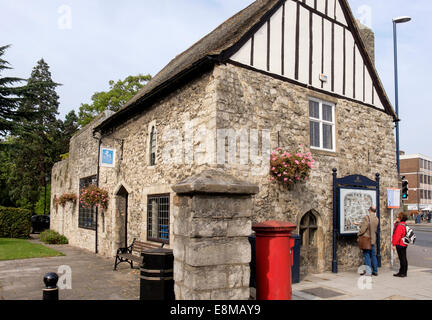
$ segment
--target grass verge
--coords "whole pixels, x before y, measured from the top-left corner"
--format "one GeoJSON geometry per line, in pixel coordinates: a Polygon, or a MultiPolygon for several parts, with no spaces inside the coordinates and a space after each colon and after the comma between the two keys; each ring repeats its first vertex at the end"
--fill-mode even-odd
{"type": "Polygon", "coordinates": [[[64,256],[64,254],[60,252],[47,247],[43,245],[33,243],[27,240],[17,239],[12,239],[0,238],[0,260],[10,260],[25,259],[45,257],[64,256]]]}

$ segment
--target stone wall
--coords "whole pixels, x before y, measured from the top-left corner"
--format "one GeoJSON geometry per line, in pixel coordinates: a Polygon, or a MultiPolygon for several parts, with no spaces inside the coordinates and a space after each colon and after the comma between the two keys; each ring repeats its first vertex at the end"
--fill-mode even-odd
{"type": "MultiPolygon", "coordinates": [[[[112,134],[102,137],[102,146],[116,149],[117,154],[115,168],[101,167],[100,172],[99,186],[107,190],[110,196],[109,207],[105,212],[99,214],[98,241],[98,252],[106,256],[113,256],[122,240],[120,233],[124,230],[121,221],[122,199],[118,192],[123,186],[128,194],[128,243],[132,243],[133,237],[147,241],[147,195],[170,194],[170,207],[173,208],[173,196],[172,185],[209,167],[205,161],[196,162],[202,157],[206,142],[205,138],[197,134],[192,146],[195,151],[193,160],[184,165],[162,163],[162,150],[167,150],[172,143],[169,133],[175,129],[188,134],[188,124],[192,122],[195,127],[194,131],[189,133],[194,134],[202,123],[208,128],[215,128],[215,120],[214,81],[210,72],[194,80],[150,106],[143,106],[143,112],[114,130],[112,134]],[[149,145],[150,131],[154,124],[157,128],[157,162],[155,166],[150,166],[149,145]]],[[[101,122],[97,119],[73,138],[70,144],[70,158],[63,162],[57,163],[53,169],[53,176],[57,179],[53,181],[52,192],[53,196],[72,191],[78,195],[80,179],[97,173],[97,155],[98,141],[92,137],[93,128],[101,122]]],[[[54,226],[58,231],[63,230],[65,235],[71,240],[71,244],[94,251],[95,247],[95,231],[78,228],[78,209],[73,210],[67,206],[65,210],[65,219],[61,218],[64,212],[60,206],[58,212],[52,216],[54,226]]],[[[187,156],[191,154],[185,150],[187,156]]],[[[172,231],[172,218],[170,229],[172,231]]]]}
{"type": "MultiPolygon", "coordinates": [[[[381,178],[382,254],[384,263],[389,261],[390,249],[389,240],[390,236],[389,215],[385,208],[386,188],[396,187],[398,182],[396,165],[395,142],[393,131],[393,119],[385,113],[360,104],[326,95],[243,68],[228,64],[217,67],[214,73],[217,86],[217,128],[232,128],[239,130],[244,127],[259,130],[271,129],[271,148],[275,149],[279,146],[287,150],[295,150],[301,144],[311,153],[316,162],[308,182],[294,186],[293,190],[269,181],[268,171],[263,174],[256,174],[258,167],[251,162],[247,165],[227,163],[223,166],[227,173],[240,177],[259,185],[261,191],[255,197],[255,212],[254,221],[260,222],[272,219],[288,221],[300,226],[300,219],[312,209],[317,217],[319,228],[317,236],[316,250],[302,248],[302,272],[318,272],[331,269],[333,218],[332,168],[337,168],[339,177],[355,174],[362,174],[375,181],[375,174],[380,172],[381,178]],[[336,104],[336,152],[328,152],[310,149],[309,114],[309,96],[336,104]]],[[[338,253],[340,270],[359,266],[362,261],[355,238],[340,238],[338,253]]]]}
{"type": "Polygon", "coordinates": [[[78,204],[67,203],[65,207],[55,205],[54,198],[66,193],[75,193],[79,198],[79,180],[97,174],[98,144],[98,140],[93,137],[93,128],[110,116],[112,112],[106,111],[72,137],[70,143],[69,158],[54,165],[52,172],[51,201],[51,228],[65,235],[68,239],[70,244],[93,251],[95,251],[95,231],[78,228],[78,204]]]}
{"type": "MultiPolygon", "coordinates": [[[[331,269],[332,237],[332,169],[337,167],[339,177],[352,174],[362,174],[374,180],[376,172],[381,174],[382,255],[384,263],[388,261],[390,253],[389,240],[390,236],[389,221],[384,202],[386,188],[398,186],[392,118],[383,112],[357,103],[323,94],[246,69],[228,64],[219,66],[184,85],[150,106],[144,105],[141,113],[114,129],[112,133],[102,138],[102,146],[114,148],[117,152],[115,168],[101,168],[99,185],[109,191],[110,199],[108,210],[99,216],[98,243],[99,253],[109,256],[114,254],[120,242],[122,201],[118,194],[122,186],[128,192],[128,242],[135,238],[147,241],[147,196],[158,194],[170,194],[170,207],[175,208],[174,195],[171,187],[180,181],[210,168],[217,168],[231,175],[251,182],[259,186],[261,191],[254,197],[254,221],[259,222],[272,219],[292,222],[297,225],[306,213],[313,210],[319,226],[314,247],[308,249],[302,248],[302,272],[319,272],[331,269]],[[268,131],[272,150],[279,146],[293,151],[302,143],[309,151],[309,96],[336,104],[336,152],[311,151],[316,163],[308,182],[297,185],[291,191],[269,180],[267,159],[255,164],[248,158],[246,164],[239,160],[243,150],[237,145],[233,163],[217,163],[216,159],[221,152],[221,144],[216,141],[217,130],[226,129],[236,131],[255,129],[259,134],[268,131]],[[150,130],[155,124],[157,132],[157,164],[150,167],[149,146],[150,130]],[[174,158],[180,156],[180,161],[167,162],[166,158],[174,158]]],[[[79,193],[79,179],[97,173],[97,140],[92,137],[94,123],[72,139],[69,159],[54,166],[52,194],[58,196],[66,192],[79,193]]],[[[78,228],[78,209],[66,206],[65,211],[60,207],[52,216],[53,226],[70,238],[72,244],[91,250],[95,249],[95,232],[78,228]]],[[[339,256],[340,270],[361,265],[361,256],[354,239],[339,239],[339,256]]],[[[170,230],[172,239],[173,226],[171,218],[170,230]]],[[[230,156],[229,152],[222,150],[222,154],[230,156]]]]}

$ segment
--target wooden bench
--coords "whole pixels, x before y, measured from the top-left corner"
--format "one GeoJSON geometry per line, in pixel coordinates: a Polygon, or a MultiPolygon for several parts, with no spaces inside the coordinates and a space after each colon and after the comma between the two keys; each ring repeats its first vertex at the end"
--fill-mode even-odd
{"type": "Polygon", "coordinates": [[[123,248],[118,248],[115,260],[114,271],[116,271],[118,265],[123,262],[128,262],[133,269],[133,262],[141,263],[142,261],[141,252],[145,250],[163,248],[164,244],[160,245],[152,243],[140,241],[135,238],[129,247],[123,248]],[[137,255],[133,253],[139,253],[137,255]]]}

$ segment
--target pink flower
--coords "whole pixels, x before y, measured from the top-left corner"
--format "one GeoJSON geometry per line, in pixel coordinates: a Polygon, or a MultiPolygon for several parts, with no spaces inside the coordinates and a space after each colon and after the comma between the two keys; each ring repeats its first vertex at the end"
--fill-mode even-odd
{"type": "Polygon", "coordinates": [[[295,160],[295,162],[298,166],[299,165],[299,161],[297,160],[295,160]]]}
{"type": "Polygon", "coordinates": [[[278,177],[281,177],[283,175],[279,174],[278,173],[278,177]]]}
{"type": "Polygon", "coordinates": [[[271,159],[274,161],[275,161],[278,159],[276,158],[271,159]]]}
{"type": "Polygon", "coordinates": [[[306,163],[304,159],[303,158],[302,162],[304,165],[306,163]]]}
{"type": "Polygon", "coordinates": [[[290,158],[291,156],[291,154],[289,153],[287,153],[287,157],[290,158]]]}
{"type": "Polygon", "coordinates": [[[284,178],[284,182],[287,182],[288,180],[288,178],[284,178]]]}
{"type": "Polygon", "coordinates": [[[272,171],[275,171],[277,169],[274,167],[273,166],[272,171]]]}

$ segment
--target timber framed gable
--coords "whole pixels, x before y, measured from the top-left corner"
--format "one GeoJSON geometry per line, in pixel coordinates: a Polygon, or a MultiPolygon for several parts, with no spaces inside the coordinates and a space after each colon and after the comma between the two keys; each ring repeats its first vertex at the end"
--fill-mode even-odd
{"type": "Polygon", "coordinates": [[[356,102],[385,112],[393,117],[396,122],[397,117],[386,94],[373,63],[365,47],[348,4],[346,0],[281,0],[270,10],[234,45],[219,56],[219,61],[243,67],[326,94],[356,102]]]}

